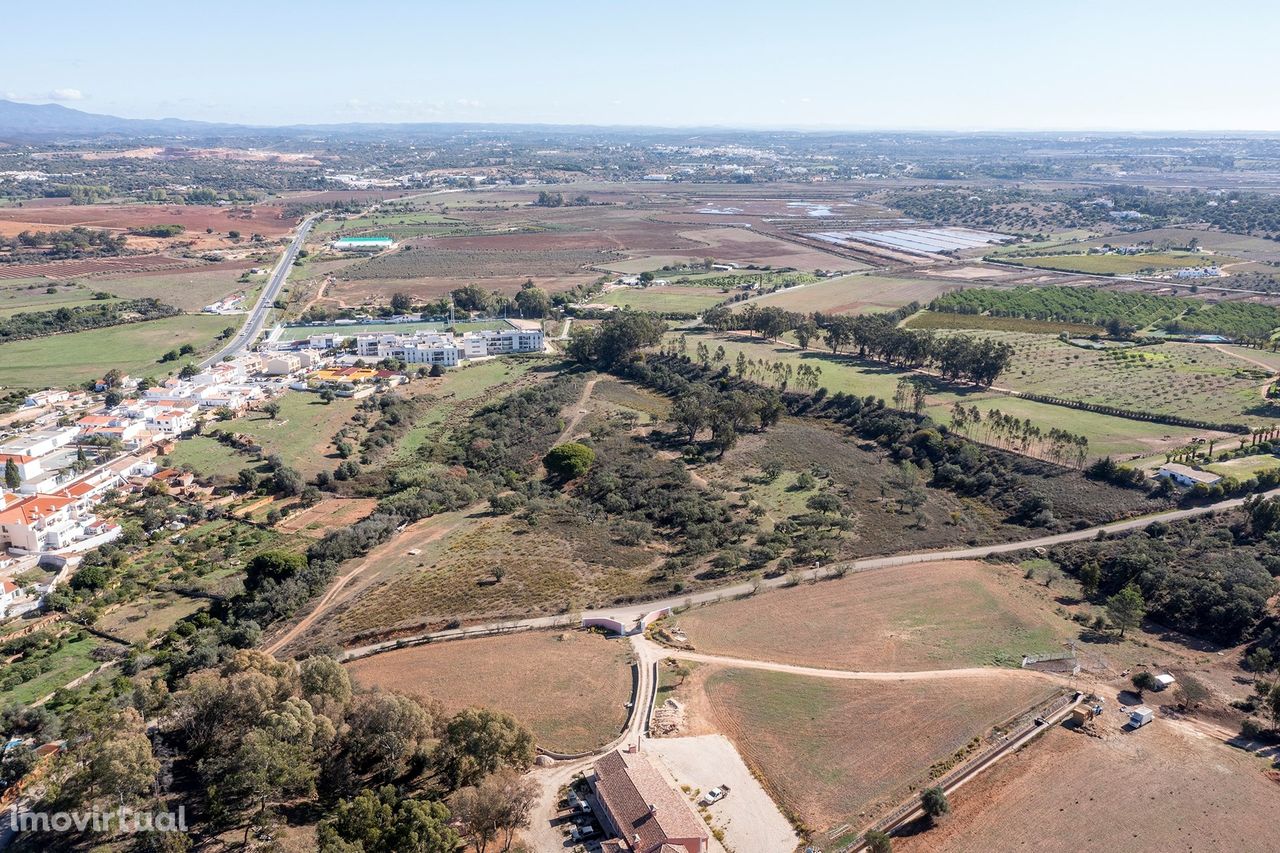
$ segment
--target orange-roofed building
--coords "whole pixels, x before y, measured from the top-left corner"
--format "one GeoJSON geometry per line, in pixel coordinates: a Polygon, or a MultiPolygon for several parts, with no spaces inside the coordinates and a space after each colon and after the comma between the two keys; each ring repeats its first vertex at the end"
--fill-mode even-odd
{"type": "Polygon", "coordinates": [[[75,498],[63,495],[38,494],[8,501],[0,511],[0,547],[16,548],[35,553],[65,548],[82,536],[86,521],[92,521],[92,517],[84,518],[75,498]]]}

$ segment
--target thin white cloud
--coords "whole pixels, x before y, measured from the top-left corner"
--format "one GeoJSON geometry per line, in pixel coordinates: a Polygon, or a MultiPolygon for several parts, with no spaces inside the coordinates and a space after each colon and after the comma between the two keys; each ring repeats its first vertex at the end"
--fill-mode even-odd
{"type": "Polygon", "coordinates": [[[79,101],[86,98],[81,90],[74,88],[55,88],[48,93],[48,99],[55,101],[79,101]]]}
{"type": "Polygon", "coordinates": [[[41,103],[49,101],[77,101],[84,100],[85,96],[81,90],[73,88],[56,88],[44,94],[35,94],[6,91],[0,94],[3,99],[16,102],[31,103],[41,103]]]}
{"type": "Polygon", "coordinates": [[[456,102],[459,106],[466,108],[478,108],[482,105],[478,100],[463,98],[458,98],[456,102]]]}

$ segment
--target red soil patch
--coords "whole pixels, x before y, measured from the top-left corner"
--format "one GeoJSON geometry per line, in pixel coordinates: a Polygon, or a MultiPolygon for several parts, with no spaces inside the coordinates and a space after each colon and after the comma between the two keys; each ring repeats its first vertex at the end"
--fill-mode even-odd
{"type": "Polygon", "coordinates": [[[218,232],[237,230],[247,234],[254,232],[270,237],[283,235],[291,229],[293,221],[280,218],[280,210],[274,207],[242,208],[189,205],[65,205],[46,208],[16,208],[0,209],[0,220],[21,223],[32,230],[45,230],[78,226],[108,229],[125,230],[165,224],[182,224],[190,237],[211,227],[218,232]]]}
{"type": "Polygon", "coordinates": [[[112,273],[160,272],[193,266],[190,262],[159,255],[149,255],[134,257],[108,258],[80,261],[63,261],[38,264],[12,264],[0,266],[0,279],[10,279],[44,277],[62,279],[112,273]]]}

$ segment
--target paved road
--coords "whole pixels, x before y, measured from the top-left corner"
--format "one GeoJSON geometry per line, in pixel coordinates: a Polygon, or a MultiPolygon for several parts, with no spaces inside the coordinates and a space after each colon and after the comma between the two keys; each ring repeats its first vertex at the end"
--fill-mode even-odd
{"type": "MultiPolygon", "coordinates": [[[[1090,528],[1028,539],[959,549],[916,552],[833,563],[825,567],[804,572],[803,579],[814,580],[840,573],[851,573],[934,561],[982,559],[991,556],[1093,539],[1101,532],[1112,534],[1141,529],[1158,522],[1170,522],[1242,506],[1245,498],[1234,498],[1203,506],[1162,512],[1090,528]]],[[[578,616],[613,618],[625,624],[635,624],[642,616],[655,610],[707,603],[747,595],[758,589],[776,588],[791,582],[788,577],[777,577],[716,588],[691,594],[583,611],[578,616]]],[[[512,620],[427,634],[348,649],[342,654],[343,658],[358,657],[393,649],[405,641],[431,639],[455,639],[486,634],[498,628],[513,629],[530,629],[564,627],[578,624],[577,616],[562,615],[512,620]]],[[[1261,494],[1265,498],[1280,496],[1280,488],[1261,494]]]]}
{"type": "Polygon", "coordinates": [[[235,356],[250,346],[261,331],[267,316],[284,283],[287,279],[293,263],[302,247],[316,217],[312,215],[302,221],[295,236],[273,270],[268,282],[242,328],[226,345],[198,365],[203,370],[229,356],[235,356]]]}

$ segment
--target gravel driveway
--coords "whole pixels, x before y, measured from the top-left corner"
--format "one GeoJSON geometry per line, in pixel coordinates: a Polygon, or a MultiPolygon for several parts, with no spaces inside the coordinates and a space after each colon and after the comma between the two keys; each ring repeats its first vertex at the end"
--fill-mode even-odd
{"type": "Polygon", "coordinates": [[[725,846],[741,853],[764,851],[771,853],[787,853],[796,849],[800,843],[791,825],[749,770],[730,741],[719,734],[693,737],[645,739],[643,749],[651,755],[656,754],[679,782],[700,790],[702,794],[717,786],[728,784],[731,792],[725,799],[709,807],[715,825],[725,832],[725,846]]]}

